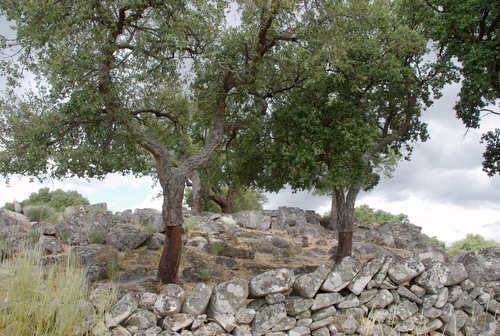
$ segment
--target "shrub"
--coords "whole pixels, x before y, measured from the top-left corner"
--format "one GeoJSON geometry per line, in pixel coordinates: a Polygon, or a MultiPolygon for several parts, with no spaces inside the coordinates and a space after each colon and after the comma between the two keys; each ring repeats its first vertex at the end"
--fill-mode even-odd
{"type": "Polygon", "coordinates": [[[209,279],[211,275],[211,269],[207,266],[199,266],[197,269],[198,275],[201,281],[203,281],[203,282],[209,279]]]}
{"type": "Polygon", "coordinates": [[[88,285],[85,280],[84,271],[78,264],[75,258],[70,255],[66,263],[59,263],[45,270],[42,264],[40,251],[32,251],[22,250],[12,267],[11,274],[0,282],[0,302],[2,302],[2,316],[0,320],[0,334],[17,336],[40,335],[62,336],[71,335],[83,335],[84,333],[78,331],[78,326],[82,325],[85,317],[86,307],[90,303],[86,302],[88,285]]]}
{"type": "Polygon", "coordinates": [[[45,221],[54,224],[58,224],[61,220],[61,215],[56,212],[53,208],[46,206],[29,206],[24,209],[24,213],[30,222],[33,221],[45,221]]]}
{"type": "Polygon", "coordinates": [[[108,262],[106,266],[106,274],[109,279],[115,279],[118,275],[120,269],[118,259],[116,256],[109,261],[108,262]]]}
{"type": "Polygon", "coordinates": [[[106,231],[105,228],[101,227],[100,227],[96,229],[90,234],[89,241],[93,244],[103,244],[105,241],[105,235],[106,231]]]}
{"type": "Polygon", "coordinates": [[[219,255],[225,249],[225,245],[220,243],[216,243],[211,245],[210,248],[211,253],[215,255],[219,255]]]}
{"type": "MultiPolygon", "coordinates": [[[[43,205],[51,207],[60,212],[64,211],[68,206],[89,205],[89,201],[85,198],[79,193],[75,191],[64,191],[60,189],[52,191],[48,188],[41,188],[35,193],[31,193],[27,199],[20,202],[21,207],[24,208],[30,205],[35,205],[39,206],[43,205]]],[[[14,207],[13,203],[6,203],[4,207],[9,210],[13,211],[14,207]]]]}
{"type": "Polygon", "coordinates": [[[444,249],[446,249],[446,245],[445,242],[444,242],[440,240],[435,236],[434,236],[430,238],[430,241],[431,245],[436,245],[442,247],[444,249]]]}
{"type": "Polygon", "coordinates": [[[463,252],[472,251],[479,251],[489,247],[500,247],[500,243],[493,240],[485,240],[485,238],[478,234],[467,234],[465,238],[461,240],[454,242],[448,249],[449,252],[453,254],[458,254],[463,252]]]}

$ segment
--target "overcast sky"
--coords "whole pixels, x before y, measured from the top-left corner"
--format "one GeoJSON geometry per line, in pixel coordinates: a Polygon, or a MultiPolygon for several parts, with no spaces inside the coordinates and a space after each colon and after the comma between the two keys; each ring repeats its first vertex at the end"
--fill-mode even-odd
{"type": "MultiPolygon", "coordinates": [[[[424,113],[422,119],[429,124],[428,129],[431,139],[424,143],[415,143],[411,161],[402,161],[397,167],[392,179],[384,179],[370,192],[359,194],[356,205],[367,204],[373,208],[381,209],[394,213],[404,213],[408,215],[412,223],[421,226],[423,232],[429,236],[435,236],[449,244],[454,241],[464,238],[467,233],[478,233],[489,239],[494,239],[500,243],[500,176],[488,177],[481,167],[484,145],[480,143],[481,134],[500,126],[500,116],[490,116],[483,117],[481,130],[470,130],[467,134],[462,122],[456,119],[453,109],[459,88],[457,84],[445,88],[443,97],[424,113]]],[[[106,202],[109,209],[116,212],[128,209],[151,207],[161,209],[161,200],[152,197],[160,191],[158,185],[153,189],[153,181],[149,178],[138,179],[128,176],[113,175],[103,181],[93,180],[89,181],[83,180],[48,181],[41,185],[37,183],[30,183],[28,178],[12,177],[8,187],[0,178],[0,206],[15,199],[22,200],[43,186],[53,189],[76,190],[89,199],[91,203],[106,202]]],[[[329,210],[331,200],[327,197],[313,196],[305,192],[293,194],[287,189],[277,194],[269,194],[269,201],[265,208],[274,209],[280,206],[292,206],[314,210],[321,214],[329,210]]],[[[5,21],[0,21],[0,29],[3,35],[6,29],[5,21]]],[[[0,86],[6,85],[0,81],[0,86]]]]}

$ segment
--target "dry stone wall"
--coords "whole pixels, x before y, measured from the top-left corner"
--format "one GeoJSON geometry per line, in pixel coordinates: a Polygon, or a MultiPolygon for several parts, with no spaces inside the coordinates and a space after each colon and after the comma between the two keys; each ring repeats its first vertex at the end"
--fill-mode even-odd
{"type": "Polygon", "coordinates": [[[219,284],[212,289],[201,282],[188,294],[178,285],[168,285],[161,294],[145,293],[140,295],[129,293],[122,297],[109,312],[104,325],[115,335],[190,335],[198,336],[231,334],[238,336],[335,335],[499,335],[500,298],[500,248],[491,248],[478,252],[471,252],[458,257],[466,263],[457,262],[447,266],[431,258],[422,262],[414,258],[397,259],[391,256],[378,257],[362,264],[348,256],[332,267],[325,265],[318,267],[313,273],[297,274],[292,270],[284,268],[262,273],[249,280],[237,279],[219,284]],[[471,277],[468,271],[482,270],[471,277]]]}

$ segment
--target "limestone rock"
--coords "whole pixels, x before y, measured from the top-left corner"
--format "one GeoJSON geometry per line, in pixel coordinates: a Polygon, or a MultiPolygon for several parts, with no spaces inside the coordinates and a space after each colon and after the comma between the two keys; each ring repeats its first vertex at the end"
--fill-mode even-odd
{"type": "Polygon", "coordinates": [[[225,282],[214,287],[211,300],[209,304],[208,313],[209,316],[214,313],[223,314],[234,314],[237,310],[243,306],[247,299],[249,291],[248,281],[243,279],[236,279],[231,281],[225,282]]]}
{"type": "Polygon", "coordinates": [[[317,268],[313,273],[305,274],[297,278],[295,282],[293,287],[296,292],[301,296],[307,298],[313,298],[324,281],[327,275],[331,272],[331,268],[326,265],[322,265],[317,268]]]}
{"type": "Polygon", "coordinates": [[[5,209],[0,209],[0,230],[5,228],[9,226],[20,225],[20,226],[24,226],[29,224],[29,221],[27,217],[19,213],[10,211],[5,209]]]}
{"type": "Polygon", "coordinates": [[[185,301],[182,307],[182,312],[190,314],[194,316],[197,316],[205,313],[207,309],[212,293],[212,290],[208,286],[203,283],[199,283],[191,292],[185,301]]]}
{"type": "Polygon", "coordinates": [[[262,297],[268,294],[275,293],[284,292],[292,288],[296,278],[292,270],[283,268],[280,269],[269,271],[256,276],[250,280],[249,285],[249,289],[251,297],[262,297]]]}
{"type": "Polygon", "coordinates": [[[332,271],[326,278],[324,282],[321,287],[322,290],[329,292],[337,292],[345,288],[358,272],[361,265],[357,261],[350,257],[344,257],[339,263],[335,265],[332,271]]]}
{"type": "Polygon", "coordinates": [[[287,317],[286,309],[284,304],[280,303],[280,304],[265,306],[257,311],[255,318],[252,324],[253,335],[261,335],[275,326],[282,320],[287,317]]]}
{"type": "Polygon", "coordinates": [[[425,269],[424,265],[419,261],[414,258],[407,258],[394,262],[388,271],[388,275],[391,280],[396,284],[402,284],[410,280],[418,275],[424,271],[425,269]]]}
{"type": "Polygon", "coordinates": [[[162,317],[179,313],[182,307],[181,302],[178,298],[172,297],[164,294],[160,294],[157,299],[155,303],[154,308],[155,312],[162,317]]]}
{"type": "Polygon", "coordinates": [[[235,214],[235,218],[238,223],[242,226],[246,228],[262,230],[268,230],[271,225],[271,217],[263,215],[261,212],[248,210],[249,211],[242,211],[235,214]]]}
{"type": "Polygon", "coordinates": [[[425,288],[428,293],[436,294],[440,289],[444,287],[448,279],[449,270],[448,267],[437,261],[432,258],[425,260],[426,269],[422,273],[415,278],[415,282],[422,287],[425,288]]]}
{"type": "Polygon", "coordinates": [[[155,327],[157,323],[157,319],[156,315],[152,312],[148,310],[140,310],[135,312],[125,321],[124,325],[130,332],[135,333],[141,330],[145,330],[149,328],[155,327]]]}
{"type": "MultiPolygon", "coordinates": [[[[165,231],[163,220],[161,215],[161,211],[154,209],[146,208],[144,209],[135,209],[130,221],[132,223],[143,225],[144,227],[148,226],[152,228],[155,233],[160,233],[165,231]]],[[[125,220],[124,223],[128,223],[125,220]]]]}
{"type": "Polygon", "coordinates": [[[175,332],[189,326],[193,323],[194,319],[192,315],[183,313],[179,313],[181,314],[176,314],[165,317],[163,321],[163,327],[168,330],[171,330],[175,332]]]}
{"type": "Polygon", "coordinates": [[[109,328],[114,327],[129,317],[137,309],[138,305],[137,301],[132,293],[128,293],[120,299],[117,303],[115,303],[107,313],[105,317],[105,325],[109,328]]]}
{"type": "Polygon", "coordinates": [[[349,290],[356,295],[358,295],[362,292],[365,287],[375,274],[379,271],[382,266],[384,262],[384,258],[374,258],[362,265],[361,269],[354,277],[351,281],[348,286],[349,290]]]}
{"type": "Polygon", "coordinates": [[[117,224],[108,231],[106,235],[106,244],[114,246],[121,251],[126,249],[133,250],[137,248],[143,244],[146,240],[152,236],[152,232],[145,230],[136,230],[132,225],[128,224],[117,224]]]}

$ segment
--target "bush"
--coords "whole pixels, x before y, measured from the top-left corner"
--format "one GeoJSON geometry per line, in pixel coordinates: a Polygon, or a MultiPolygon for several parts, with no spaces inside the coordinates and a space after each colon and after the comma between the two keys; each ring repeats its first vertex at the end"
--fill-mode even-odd
{"type": "Polygon", "coordinates": [[[368,224],[380,224],[388,222],[396,224],[403,223],[410,223],[408,215],[401,213],[396,215],[389,212],[383,210],[370,208],[368,205],[364,204],[354,209],[355,218],[361,223],[368,224]]]}
{"type": "Polygon", "coordinates": [[[454,242],[447,250],[452,254],[458,254],[463,252],[474,251],[479,251],[489,247],[500,247],[500,243],[493,240],[485,240],[485,238],[478,234],[467,234],[465,238],[461,240],[454,242]]]}
{"type": "Polygon", "coordinates": [[[29,206],[24,209],[24,213],[30,222],[33,221],[45,221],[54,224],[61,222],[62,216],[56,212],[53,208],[46,206],[29,206]]]}
{"type": "MultiPolygon", "coordinates": [[[[28,199],[21,201],[20,204],[23,209],[30,205],[36,205],[40,206],[44,205],[55,209],[55,211],[60,212],[64,211],[68,206],[89,205],[89,201],[85,198],[79,193],[75,191],[64,191],[60,189],[52,191],[48,188],[42,188],[36,193],[31,193],[28,199]]],[[[14,207],[13,203],[7,203],[3,206],[8,210],[14,211],[14,207]]]]}
{"type": "Polygon", "coordinates": [[[89,239],[90,243],[95,244],[102,244],[105,242],[105,238],[106,230],[102,227],[98,227],[100,228],[95,229],[90,235],[89,239]]]}
{"type": "Polygon", "coordinates": [[[440,240],[435,236],[434,236],[430,238],[430,241],[431,245],[436,245],[442,247],[444,249],[446,249],[446,245],[445,242],[444,242],[440,240]]]}
{"type": "Polygon", "coordinates": [[[41,252],[23,250],[13,265],[10,275],[0,281],[0,302],[2,302],[2,315],[0,319],[0,334],[17,336],[40,335],[62,336],[71,335],[84,335],[84,331],[78,330],[84,320],[87,306],[87,284],[84,274],[84,270],[79,266],[75,258],[69,257],[66,264],[57,264],[45,270],[41,261],[41,252]]]}

